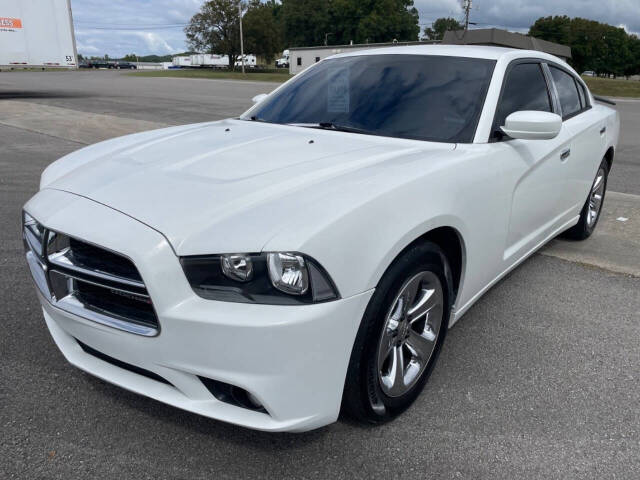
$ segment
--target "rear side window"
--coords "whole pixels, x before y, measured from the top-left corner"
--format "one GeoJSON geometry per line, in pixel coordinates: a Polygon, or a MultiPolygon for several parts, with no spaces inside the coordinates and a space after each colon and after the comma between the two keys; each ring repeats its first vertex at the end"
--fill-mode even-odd
{"type": "MultiPolygon", "coordinates": [[[[517,64],[508,72],[504,86],[503,92],[497,108],[496,118],[494,128],[494,132],[499,132],[499,127],[504,126],[506,118],[512,113],[519,111],[527,110],[552,112],[552,104],[545,77],[540,64],[534,63],[524,63],[522,64],[517,64]]],[[[494,133],[495,136],[501,137],[500,133],[494,133]]]]}
{"type": "Polygon", "coordinates": [[[582,109],[589,107],[588,102],[586,98],[586,93],[584,88],[577,80],[576,82],[580,98],[582,109]]]}
{"type": "Polygon", "coordinates": [[[550,66],[550,70],[557,90],[561,105],[563,118],[566,118],[582,110],[582,105],[581,100],[576,83],[572,75],[556,67],[550,66]]]}

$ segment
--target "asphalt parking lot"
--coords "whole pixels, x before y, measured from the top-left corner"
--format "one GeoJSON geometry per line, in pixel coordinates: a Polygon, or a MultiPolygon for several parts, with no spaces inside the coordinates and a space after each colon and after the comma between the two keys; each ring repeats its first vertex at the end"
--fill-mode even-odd
{"type": "Polygon", "coordinates": [[[0,335],[0,478],[236,478],[240,477],[319,478],[640,478],[640,138],[640,100],[619,102],[624,129],[609,187],[603,220],[595,237],[581,244],[557,241],[524,263],[485,295],[449,333],[442,355],[429,384],[414,406],[395,422],[376,428],[362,427],[345,420],[306,434],[269,434],[256,432],[196,416],[136,395],[89,376],[66,363],[47,332],[23,258],[20,231],[20,208],[37,189],[40,172],[52,161],[87,144],[124,133],[169,125],[220,119],[242,113],[254,95],[272,90],[276,85],[268,83],[133,77],[117,72],[44,73],[0,73],[0,321],[4,331],[0,335]]]}

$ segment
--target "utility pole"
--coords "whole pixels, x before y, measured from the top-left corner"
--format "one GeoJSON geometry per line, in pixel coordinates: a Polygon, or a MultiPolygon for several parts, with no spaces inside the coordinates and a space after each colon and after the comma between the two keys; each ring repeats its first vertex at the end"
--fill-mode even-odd
{"type": "Polygon", "coordinates": [[[244,56],[243,35],[242,14],[242,4],[240,1],[238,5],[239,11],[240,33],[241,58],[242,72],[243,76],[245,73],[245,60],[244,56]]]}
{"type": "Polygon", "coordinates": [[[327,46],[328,46],[328,37],[331,35],[333,35],[333,33],[325,33],[325,41],[324,45],[327,46]]]}
{"type": "Polygon", "coordinates": [[[465,33],[468,29],[469,25],[470,10],[472,9],[472,0],[463,0],[463,8],[465,12],[465,29],[464,27],[465,33]]]}

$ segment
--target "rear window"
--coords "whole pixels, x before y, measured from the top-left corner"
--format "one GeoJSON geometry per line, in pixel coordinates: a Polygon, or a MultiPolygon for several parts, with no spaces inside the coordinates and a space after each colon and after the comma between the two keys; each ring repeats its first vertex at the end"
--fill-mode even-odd
{"type": "Polygon", "coordinates": [[[442,56],[385,54],[344,57],[323,61],[305,72],[251,112],[252,119],[272,123],[310,126],[330,123],[375,135],[434,141],[471,143],[473,139],[495,63],[494,60],[442,56]]]}

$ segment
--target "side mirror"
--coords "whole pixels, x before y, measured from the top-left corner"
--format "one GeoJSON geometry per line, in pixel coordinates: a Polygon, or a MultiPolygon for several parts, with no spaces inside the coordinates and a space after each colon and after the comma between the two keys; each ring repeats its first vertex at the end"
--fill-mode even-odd
{"type": "Polygon", "coordinates": [[[268,94],[263,94],[265,93],[254,96],[251,101],[255,104],[257,104],[261,102],[265,99],[267,98],[268,94]]]}
{"type": "Polygon", "coordinates": [[[561,130],[562,126],[562,118],[558,115],[550,112],[532,111],[519,111],[511,114],[506,118],[505,125],[500,128],[505,134],[514,139],[533,140],[548,140],[557,137],[561,130]]]}

